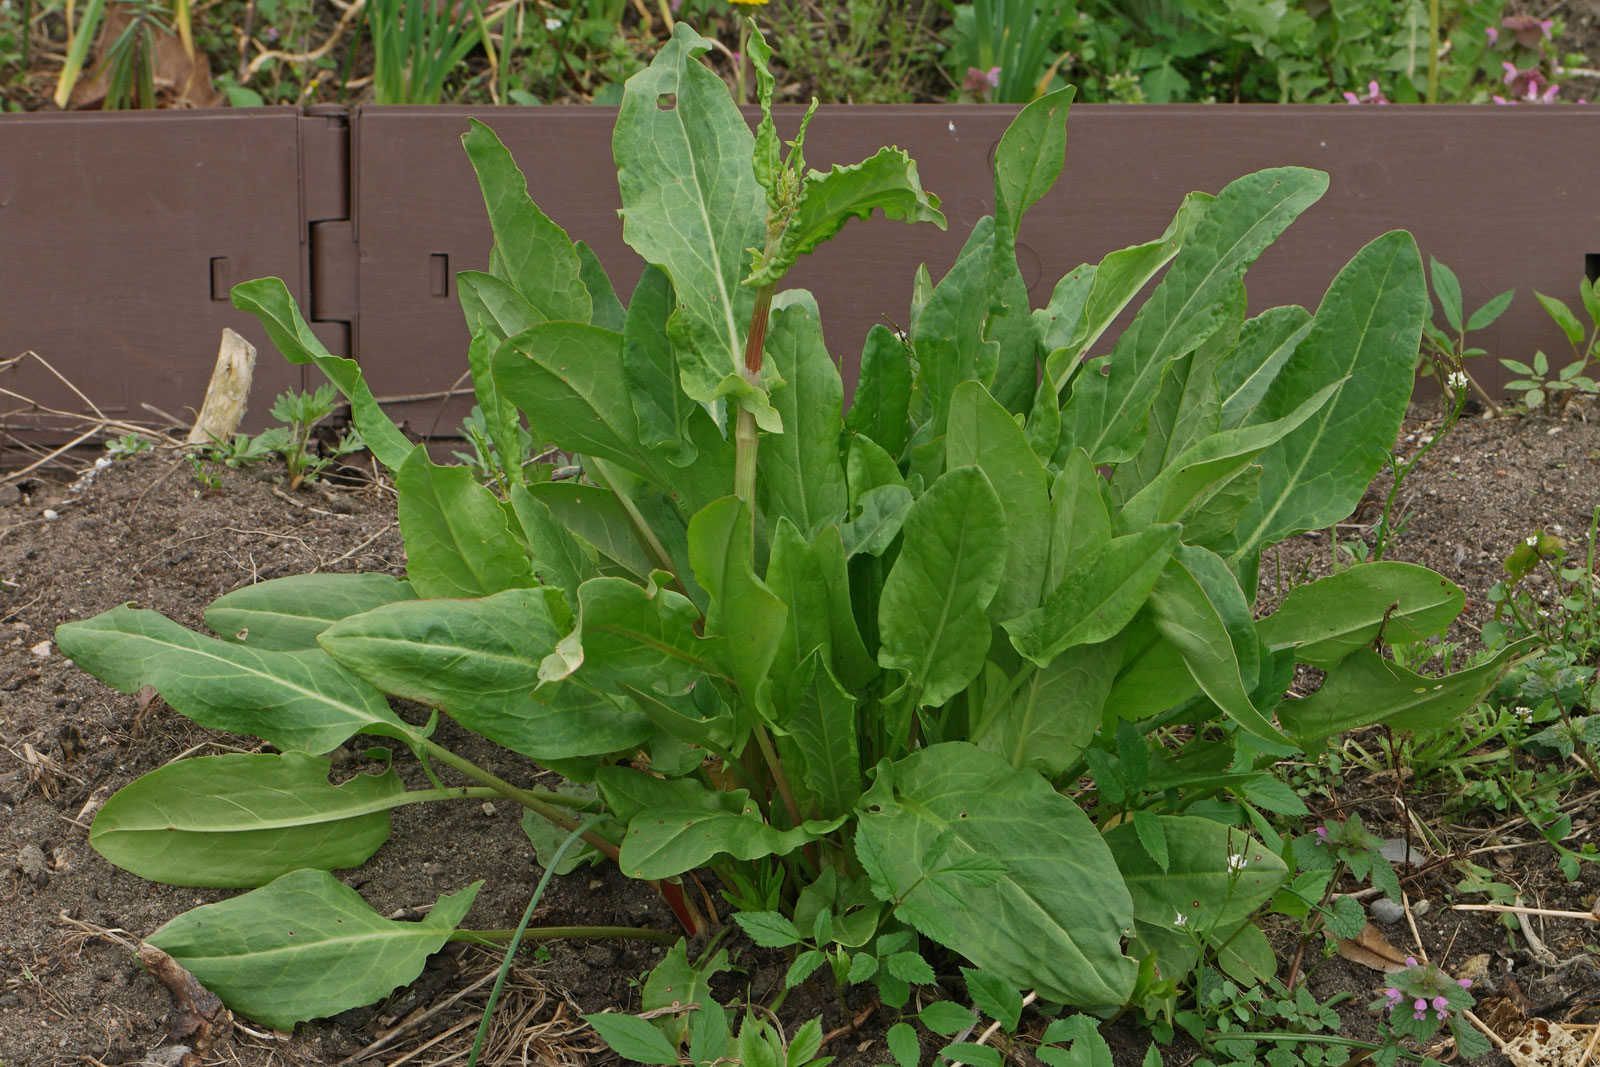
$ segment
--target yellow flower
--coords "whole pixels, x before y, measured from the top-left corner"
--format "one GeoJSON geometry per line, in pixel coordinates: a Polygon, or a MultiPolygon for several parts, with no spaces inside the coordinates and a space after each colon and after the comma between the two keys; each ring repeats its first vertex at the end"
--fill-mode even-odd
{"type": "Polygon", "coordinates": [[[731,0],[732,3],[750,6],[764,6],[769,0],[731,0]]]}

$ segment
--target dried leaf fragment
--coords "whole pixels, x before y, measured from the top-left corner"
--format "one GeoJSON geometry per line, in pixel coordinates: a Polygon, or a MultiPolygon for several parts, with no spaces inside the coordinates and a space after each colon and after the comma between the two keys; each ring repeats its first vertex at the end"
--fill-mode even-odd
{"type": "Polygon", "coordinates": [[[1392,973],[1406,969],[1407,954],[1394,947],[1372,923],[1368,922],[1358,936],[1353,939],[1340,938],[1337,942],[1337,951],[1340,956],[1351,961],[1385,973],[1392,973]]]}

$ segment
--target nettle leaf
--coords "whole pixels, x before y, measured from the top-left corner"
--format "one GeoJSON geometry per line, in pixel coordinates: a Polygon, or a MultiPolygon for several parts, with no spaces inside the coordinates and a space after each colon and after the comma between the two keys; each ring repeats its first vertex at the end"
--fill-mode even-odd
{"type": "Polygon", "coordinates": [[[421,922],[397,922],[384,919],[355,892],[325,871],[297,870],[247,894],[187,911],[150,935],[146,941],[170,955],[234,1011],[277,1030],[290,1030],[296,1023],[373,1003],[418,977],[428,956],[441,949],[470,907],[482,881],[440,898],[421,922]]]}
{"type": "Polygon", "coordinates": [[[1000,584],[1005,565],[1004,552],[995,551],[1007,534],[998,498],[981,468],[963,467],[946,473],[917,500],[904,521],[902,549],[885,582],[879,606],[880,666],[905,671],[920,706],[941,706],[980,672],[991,640],[990,625],[985,613],[1000,584]]]}
{"type": "Polygon", "coordinates": [[[1281,417],[1327,386],[1342,381],[1333,400],[1259,458],[1263,469],[1259,493],[1241,516],[1227,553],[1235,558],[1290,535],[1331,524],[1349,513],[1384,462],[1411,396],[1415,358],[1428,305],[1419,252],[1411,235],[1397,230],[1366,245],[1335,278],[1294,358],[1277,374],[1250,420],[1258,423],[1281,417]]]}
{"type": "Polygon", "coordinates": [[[514,589],[485,598],[414,601],[386,606],[340,621],[321,635],[321,646],[349,670],[384,691],[443,710],[467,728],[507,748],[536,759],[557,759],[612,752],[644,741],[652,728],[643,714],[603,694],[572,683],[540,687],[539,665],[564,635],[566,608],[553,589],[514,589]]]}
{"type": "Polygon", "coordinates": [[[259,650],[201,636],[151,611],[120,606],[91,619],[62,625],[56,632],[60,652],[120,692],[131,694],[148,685],[154,687],[173,709],[203,726],[261,737],[282,751],[300,750],[316,754],[328,752],[358,732],[386,736],[411,743],[415,732],[394,714],[381,693],[339,665],[320,649],[286,652],[259,650]]]}
{"type": "Polygon", "coordinates": [[[1327,738],[1357,727],[1382,723],[1394,729],[1419,730],[1444,728],[1483,698],[1504,673],[1513,657],[1523,654],[1531,647],[1526,641],[1508,645],[1490,659],[1474,667],[1438,678],[1424,677],[1368,649],[1357,649],[1331,668],[1321,687],[1308,698],[1286,700],[1277,708],[1280,721],[1299,745],[1308,749],[1327,738]]]}
{"type": "Polygon", "coordinates": [[[781,948],[801,943],[806,939],[791,921],[778,912],[769,911],[765,912],[739,912],[732,916],[754,943],[762,947],[781,948]]]}
{"type": "Polygon", "coordinates": [[[743,283],[753,288],[776,283],[798,259],[835,235],[852,218],[869,219],[874,210],[881,210],[887,219],[911,222],[930,222],[945,230],[945,216],[938,210],[939,198],[922,190],[914,161],[901,149],[885,147],[872,157],[855,165],[834,165],[829,172],[809,171],[801,182],[799,201],[786,221],[776,248],[743,283]]]}
{"type": "Polygon", "coordinates": [[[1300,213],[1321,197],[1327,186],[1327,175],[1298,168],[1279,168],[1247,176],[1229,184],[1207,208],[1169,270],[1109,356],[1092,360],[1074,377],[1071,395],[1063,408],[1063,440],[1086,450],[1097,465],[1125,460],[1136,454],[1141,440],[1140,425],[1169,362],[1196,348],[1224,322],[1228,295],[1250,264],[1300,213]]]}
{"type": "Polygon", "coordinates": [[[476,482],[469,468],[462,466],[435,466],[424,449],[417,449],[395,474],[400,528],[406,549],[408,579],[419,597],[474,597],[537,584],[527,554],[512,535],[506,510],[488,489],[476,482]]]}
{"type": "Polygon", "coordinates": [[[205,624],[222,638],[259,649],[282,651],[316,649],[316,636],[337,620],[389,603],[417,598],[410,584],[391,575],[315,573],[268,580],[237,589],[212,602],[204,612],[205,624]]]}
{"type": "Polygon", "coordinates": [[[754,138],[721,79],[696,59],[713,45],[680,22],[649,67],[627,81],[613,139],[626,242],[648,263],[663,269],[671,279],[679,306],[673,317],[673,333],[681,339],[679,366],[681,388],[691,398],[708,406],[717,399],[719,385],[741,367],[745,332],[755,300],[754,290],[740,284],[745,274],[746,249],[765,246],[764,195],[751,166],[754,138]]]}
{"type": "Polygon", "coordinates": [[[238,284],[230,291],[234,308],[255,314],[279,352],[290,362],[296,364],[313,363],[351,401],[352,418],[367,448],[391,473],[399,470],[415,447],[379,406],[354,360],[332,356],[306,323],[283,282],[276,278],[262,278],[238,284]]]}
{"type": "Polygon", "coordinates": [[[646,1064],[675,1065],[680,1062],[677,1048],[649,1021],[637,1016],[618,1013],[594,1013],[581,1016],[601,1037],[612,1050],[626,1060],[646,1064]]]}
{"type": "Polygon", "coordinates": [[[1442,632],[1463,609],[1466,596],[1456,584],[1426,568],[1402,562],[1382,561],[1345,570],[1293,589],[1275,613],[1256,624],[1261,641],[1276,649],[1293,648],[1296,661],[1327,669],[1351,653],[1379,639],[1391,644],[1413,643],[1442,632]]]}
{"type": "Polygon", "coordinates": [[[964,743],[942,743],[925,748],[893,764],[880,764],[874,786],[863,798],[856,841],[858,855],[875,881],[875,891],[901,903],[901,915],[984,970],[1018,988],[1037,989],[1043,998],[1081,1006],[1109,1006],[1123,1003],[1133,986],[1136,964],[1120,953],[1120,938],[1131,926],[1133,907],[1102,837],[1075,803],[1055,792],[1036,772],[1015,770],[998,757],[964,743]],[[1002,857],[1004,872],[985,884],[964,883],[954,905],[937,893],[923,861],[928,847],[947,835],[939,866],[975,858],[1002,857]]]}
{"type": "Polygon", "coordinates": [[[335,869],[361,866],[390,835],[389,810],[405,790],[392,768],[381,775],[360,774],[338,787],[328,783],[331,761],[291,751],[280,755],[229,754],[176,761],[151,772],[114,794],[96,815],[89,836],[90,844],[111,863],[151,880],[176,885],[254,887],[299,868],[335,869]]]}
{"type": "MultiPolygon", "coordinates": [[[[825,525],[841,520],[849,503],[845,473],[839,454],[839,435],[842,416],[843,384],[827,349],[814,302],[800,301],[773,309],[765,350],[783,381],[771,389],[771,400],[783,421],[784,433],[767,436],[762,443],[758,473],[766,513],[791,520],[809,540],[825,525]]],[[[792,292],[783,296],[797,300],[792,292]]]]}
{"type": "Polygon", "coordinates": [[[591,296],[580,276],[583,267],[579,254],[564,230],[547,217],[529,197],[525,176],[492,130],[474,118],[462,141],[477,175],[495,238],[496,259],[508,271],[505,278],[547,319],[589,322],[591,314],[591,296]]]}

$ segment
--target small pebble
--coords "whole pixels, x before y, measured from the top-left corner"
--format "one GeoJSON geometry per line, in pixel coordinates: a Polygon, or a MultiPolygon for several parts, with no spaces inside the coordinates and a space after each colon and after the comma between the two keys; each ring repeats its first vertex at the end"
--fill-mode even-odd
{"type": "Polygon", "coordinates": [[[1399,904],[1385,897],[1381,897],[1371,902],[1368,909],[1373,919],[1378,923],[1384,925],[1392,925],[1400,921],[1404,915],[1404,908],[1399,904]]]}
{"type": "Polygon", "coordinates": [[[42,517],[47,520],[53,521],[59,518],[59,513],[52,509],[47,508],[42,511],[42,517]]]}
{"type": "Polygon", "coordinates": [[[436,878],[441,876],[446,873],[447,867],[442,863],[434,862],[424,863],[423,869],[423,873],[430,878],[436,878]]]}
{"type": "Polygon", "coordinates": [[[52,645],[51,641],[47,640],[30,647],[30,653],[37,658],[47,658],[51,655],[52,645]]]}
{"type": "Polygon", "coordinates": [[[481,806],[481,809],[484,815],[491,817],[495,814],[496,809],[493,803],[486,800],[481,806]]]}
{"type": "Polygon", "coordinates": [[[1419,901],[1413,905],[1412,910],[1414,915],[1419,918],[1423,917],[1430,913],[1432,908],[1431,901],[1425,899],[1419,901]]]}

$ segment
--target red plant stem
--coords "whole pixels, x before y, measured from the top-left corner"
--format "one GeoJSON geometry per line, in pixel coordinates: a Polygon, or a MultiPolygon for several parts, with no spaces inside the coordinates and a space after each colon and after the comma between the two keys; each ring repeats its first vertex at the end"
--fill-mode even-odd
{"type": "MultiPolygon", "coordinates": [[[[758,440],[758,433],[753,413],[742,405],[738,411],[735,433],[736,457],[734,493],[752,507],[752,522],[758,440]]],[[[745,345],[743,372],[746,379],[753,387],[759,387],[765,338],[775,285],[767,285],[758,289],[745,345]]]]}

